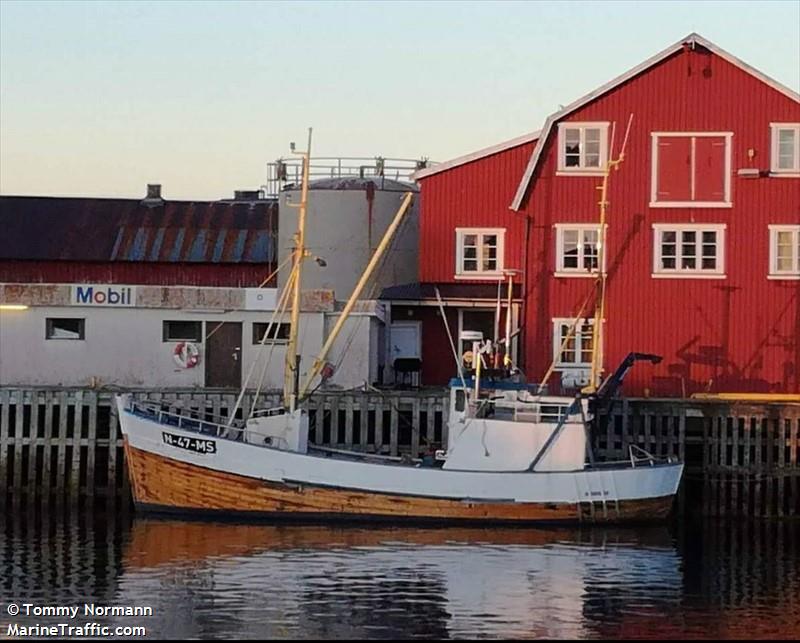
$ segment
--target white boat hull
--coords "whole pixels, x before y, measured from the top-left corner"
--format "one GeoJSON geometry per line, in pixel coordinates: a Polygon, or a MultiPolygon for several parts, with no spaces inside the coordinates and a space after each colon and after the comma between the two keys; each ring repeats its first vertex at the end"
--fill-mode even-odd
{"type": "Polygon", "coordinates": [[[508,522],[598,520],[617,521],[662,518],[668,512],[682,476],[683,464],[648,465],[549,472],[520,471],[516,472],[466,471],[382,463],[298,453],[221,438],[160,423],[157,419],[132,413],[120,399],[119,409],[135,500],[140,507],[165,511],[204,511],[288,517],[322,517],[439,520],[457,519],[508,522]]]}

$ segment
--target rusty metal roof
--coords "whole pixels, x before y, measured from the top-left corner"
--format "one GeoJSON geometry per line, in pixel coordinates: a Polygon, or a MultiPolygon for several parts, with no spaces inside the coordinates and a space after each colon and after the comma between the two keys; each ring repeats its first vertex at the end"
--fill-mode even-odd
{"type": "Polygon", "coordinates": [[[0,259],[31,260],[226,263],[265,263],[275,261],[278,223],[278,206],[275,200],[198,202],[127,199],[2,196],[0,204],[0,259]]]}

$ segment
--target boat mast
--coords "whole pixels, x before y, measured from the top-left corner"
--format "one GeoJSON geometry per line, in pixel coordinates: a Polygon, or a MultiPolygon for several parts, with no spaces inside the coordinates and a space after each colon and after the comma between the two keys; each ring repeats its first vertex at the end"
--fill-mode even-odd
{"type": "Polygon", "coordinates": [[[597,289],[598,295],[596,303],[592,332],[592,357],[589,384],[581,390],[586,394],[592,394],[596,392],[599,385],[603,370],[603,334],[602,330],[605,306],[607,274],[606,269],[606,224],[608,201],[608,184],[612,169],[617,170],[624,159],[625,150],[633,117],[632,113],[629,118],[625,135],[619,155],[616,159],[609,158],[605,165],[602,184],[596,188],[600,191],[600,225],[598,233],[598,262],[597,289]]]}
{"type": "Polygon", "coordinates": [[[291,413],[297,406],[299,369],[298,338],[301,289],[301,268],[306,252],[304,241],[305,223],[307,210],[312,128],[309,128],[307,149],[305,153],[300,152],[303,159],[303,171],[301,201],[299,206],[298,227],[294,235],[294,241],[291,283],[292,287],[290,325],[290,332],[286,355],[284,378],[284,402],[291,413]]]}

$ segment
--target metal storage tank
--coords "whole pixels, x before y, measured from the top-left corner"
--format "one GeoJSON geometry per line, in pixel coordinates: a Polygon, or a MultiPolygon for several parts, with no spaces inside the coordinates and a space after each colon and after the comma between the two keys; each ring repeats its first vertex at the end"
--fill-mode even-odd
{"type": "MultiPolygon", "coordinates": [[[[405,193],[419,191],[415,184],[379,176],[339,176],[313,180],[309,184],[309,190],[305,244],[312,254],[322,259],[325,263],[308,260],[304,267],[302,289],[333,289],[336,300],[346,301],[394,217],[405,193]]],[[[393,285],[416,282],[418,278],[418,204],[416,198],[361,298],[367,300],[377,298],[383,288],[393,285]]],[[[292,251],[293,235],[297,228],[298,205],[301,199],[300,184],[287,185],[280,193],[279,204],[278,262],[283,262],[292,251]]],[[[283,288],[290,270],[284,268],[278,276],[278,287],[283,288]]]]}

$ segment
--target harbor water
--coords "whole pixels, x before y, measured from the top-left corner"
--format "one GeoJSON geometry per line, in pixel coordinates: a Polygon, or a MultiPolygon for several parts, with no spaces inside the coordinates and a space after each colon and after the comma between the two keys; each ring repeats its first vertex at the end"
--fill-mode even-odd
{"type": "Polygon", "coordinates": [[[261,525],[191,522],[85,513],[44,517],[21,510],[4,520],[0,534],[0,583],[2,638],[44,627],[76,626],[145,628],[118,631],[148,638],[704,638],[796,638],[800,632],[800,525],[796,522],[705,522],[654,527],[570,529],[397,528],[378,526],[261,525]],[[76,613],[58,613],[52,608],[74,608],[76,613]]]}

